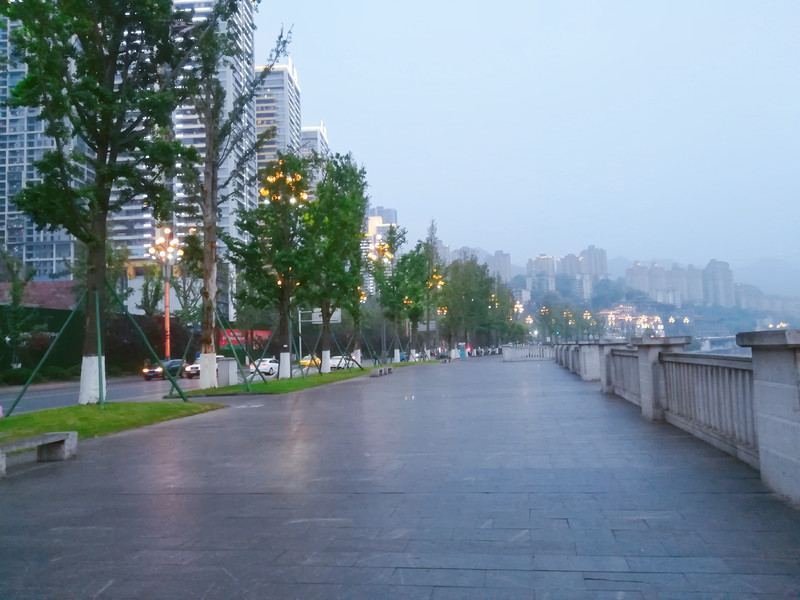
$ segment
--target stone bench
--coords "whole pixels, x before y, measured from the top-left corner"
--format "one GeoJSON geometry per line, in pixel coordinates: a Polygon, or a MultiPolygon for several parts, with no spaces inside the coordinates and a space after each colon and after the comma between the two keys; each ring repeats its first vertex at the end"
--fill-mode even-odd
{"type": "Polygon", "coordinates": [[[37,461],[42,462],[58,461],[70,459],[76,456],[78,436],[76,431],[67,431],[63,432],[51,432],[3,443],[0,443],[0,479],[6,475],[6,454],[17,451],[37,448],[37,461]]]}
{"type": "Polygon", "coordinates": [[[370,377],[378,377],[384,375],[390,374],[393,372],[393,368],[390,366],[386,366],[377,368],[371,370],[370,377]]]}

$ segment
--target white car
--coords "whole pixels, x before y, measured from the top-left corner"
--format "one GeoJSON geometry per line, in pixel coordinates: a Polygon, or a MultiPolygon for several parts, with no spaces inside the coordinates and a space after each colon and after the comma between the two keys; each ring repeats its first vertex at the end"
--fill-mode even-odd
{"type": "MultiPolygon", "coordinates": [[[[183,376],[188,379],[192,379],[194,377],[199,377],[200,371],[200,360],[198,356],[196,363],[184,365],[184,371],[183,376]]],[[[216,355],[216,360],[218,361],[222,358],[226,358],[222,355],[216,355]]]]}
{"type": "Polygon", "coordinates": [[[255,375],[259,372],[269,376],[276,374],[278,371],[279,365],[279,361],[274,358],[264,358],[256,360],[250,364],[250,371],[251,375],[255,375]]]}
{"type": "Polygon", "coordinates": [[[339,355],[330,357],[330,366],[331,370],[347,369],[356,367],[358,366],[355,360],[351,357],[347,356],[342,356],[339,355]]]}

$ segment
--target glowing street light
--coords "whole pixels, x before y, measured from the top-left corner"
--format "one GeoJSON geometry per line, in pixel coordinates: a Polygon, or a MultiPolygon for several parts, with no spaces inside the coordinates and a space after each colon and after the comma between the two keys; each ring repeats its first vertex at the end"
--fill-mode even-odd
{"type": "Polygon", "coordinates": [[[161,261],[163,271],[165,294],[165,359],[170,361],[170,299],[169,282],[171,274],[171,266],[172,262],[176,262],[183,254],[183,250],[180,246],[180,242],[178,238],[172,236],[172,228],[165,226],[156,230],[156,238],[153,244],[148,247],[148,252],[153,259],[161,261]]]}

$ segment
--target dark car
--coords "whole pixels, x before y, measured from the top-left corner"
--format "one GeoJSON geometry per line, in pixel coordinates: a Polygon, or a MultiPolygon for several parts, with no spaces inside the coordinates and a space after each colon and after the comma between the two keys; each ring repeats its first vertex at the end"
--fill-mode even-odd
{"type": "MultiPolygon", "coordinates": [[[[151,364],[144,367],[142,372],[145,380],[155,379],[153,378],[165,379],[166,376],[161,366],[157,364],[151,364]]],[[[164,367],[171,376],[177,377],[182,375],[180,369],[181,369],[182,359],[172,359],[174,360],[162,361],[164,367]]]]}

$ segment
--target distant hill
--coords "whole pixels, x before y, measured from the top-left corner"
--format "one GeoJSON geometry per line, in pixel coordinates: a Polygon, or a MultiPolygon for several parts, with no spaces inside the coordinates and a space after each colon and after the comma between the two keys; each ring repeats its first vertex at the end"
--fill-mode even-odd
{"type": "Polygon", "coordinates": [[[747,266],[732,266],[735,282],[740,283],[748,283],[757,287],[766,294],[792,298],[800,297],[800,268],[781,259],[761,259],[747,266]]]}

